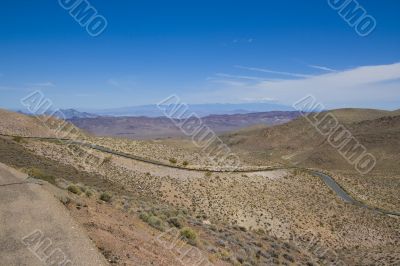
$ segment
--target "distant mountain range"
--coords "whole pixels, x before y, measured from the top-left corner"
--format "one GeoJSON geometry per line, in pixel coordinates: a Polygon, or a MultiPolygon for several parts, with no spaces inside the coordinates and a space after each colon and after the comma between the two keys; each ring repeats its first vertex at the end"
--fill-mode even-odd
{"type": "MultiPolygon", "coordinates": [[[[172,120],[166,117],[108,117],[86,118],[75,118],[67,120],[76,126],[92,134],[99,136],[113,136],[137,139],[150,139],[174,137],[183,137],[185,136],[172,120]]],[[[201,118],[201,125],[205,125],[212,129],[215,133],[221,133],[257,125],[269,125],[267,126],[282,124],[292,120],[300,115],[298,112],[282,111],[274,111],[272,112],[263,112],[243,114],[225,115],[212,115],[201,118]]],[[[179,123],[184,121],[188,124],[192,122],[197,125],[194,118],[189,118],[189,121],[175,119],[174,122],[179,123]]]]}
{"type": "Polygon", "coordinates": [[[82,118],[95,118],[99,116],[99,115],[86,112],[80,112],[74,109],[61,109],[60,111],[63,113],[64,117],[62,117],[55,115],[58,118],[65,119],[82,118]]]}
{"type": "MultiPolygon", "coordinates": [[[[215,104],[193,104],[188,105],[190,111],[195,113],[199,116],[202,117],[210,115],[220,115],[243,114],[260,112],[281,111],[293,111],[295,110],[291,107],[275,103],[252,103],[230,104],[223,104],[217,103],[215,104]]],[[[128,107],[109,109],[80,109],[78,110],[102,116],[135,116],[158,117],[164,116],[163,112],[155,105],[144,105],[142,106],[138,106],[128,107]]]]}
{"type": "MultiPolygon", "coordinates": [[[[61,110],[57,110],[57,112],[53,111],[48,111],[43,114],[46,115],[50,115],[60,119],[64,119],[67,120],[75,118],[94,118],[99,117],[99,115],[91,113],[85,112],[81,112],[74,109],[59,109],[61,110]]],[[[32,116],[32,113],[28,112],[29,111],[17,110],[18,113],[27,115],[32,116]]]]}
{"type": "MultiPolygon", "coordinates": [[[[44,114],[49,115],[53,115],[58,118],[68,119],[79,118],[113,117],[159,117],[165,116],[162,110],[160,110],[158,106],[154,104],[155,105],[147,105],[137,106],[106,109],[88,109],[84,108],[68,109],[59,109],[63,114],[62,118],[59,112],[48,111],[44,114]]],[[[291,107],[275,103],[255,103],[229,104],[223,104],[217,103],[215,104],[198,104],[188,105],[188,109],[187,116],[189,116],[193,113],[200,117],[203,117],[211,115],[223,115],[244,114],[261,112],[282,111],[296,111],[291,107]]],[[[27,115],[31,115],[27,110],[12,110],[27,115]]],[[[163,105],[162,108],[168,108],[168,105],[163,105]]],[[[187,118],[183,116],[182,118],[187,118]]]]}

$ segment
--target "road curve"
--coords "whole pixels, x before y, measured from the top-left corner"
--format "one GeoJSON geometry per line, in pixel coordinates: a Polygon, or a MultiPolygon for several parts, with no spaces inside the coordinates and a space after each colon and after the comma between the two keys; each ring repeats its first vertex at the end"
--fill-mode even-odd
{"type": "Polygon", "coordinates": [[[339,198],[348,203],[364,208],[381,213],[387,215],[400,216],[400,213],[398,212],[389,211],[382,209],[370,206],[366,204],[356,200],[347,193],[332,177],[320,172],[313,170],[307,170],[313,175],[321,178],[322,180],[330,189],[334,191],[339,198]]]}
{"type": "MultiPolygon", "coordinates": [[[[307,171],[311,174],[321,179],[331,190],[335,192],[338,197],[345,202],[351,204],[374,211],[387,215],[400,216],[400,212],[394,212],[370,206],[355,199],[340,186],[334,179],[334,178],[326,174],[316,170],[296,167],[267,167],[247,170],[241,169],[232,170],[224,169],[219,170],[211,169],[201,169],[191,168],[168,164],[163,162],[153,160],[130,154],[117,151],[98,145],[82,141],[66,139],[35,137],[22,137],[22,138],[42,140],[57,141],[64,144],[78,145],[94,149],[99,151],[118,156],[155,165],[160,166],[177,169],[200,172],[231,173],[251,173],[267,171],[291,169],[298,169],[307,171]]],[[[0,136],[15,137],[11,135],[6,135],[0,134],[0,136]]]]}

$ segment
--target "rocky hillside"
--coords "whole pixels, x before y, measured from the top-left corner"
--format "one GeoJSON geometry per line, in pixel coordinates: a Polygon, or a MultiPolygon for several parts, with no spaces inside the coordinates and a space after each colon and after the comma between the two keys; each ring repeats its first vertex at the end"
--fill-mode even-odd
{"type": "Polygon", "coordinates": [[[60,137],[73,136],[78,134],[82,134],[78,128],[67,122],[58,119],[53,117],[45,116],[31,116],[23,114],[0,109],[0,134],[21,136],[30,137],[60,137]]]}
{"type": "MultiPolygon", "coordinates": [[[[261,127],[243,130],[228,134],[223,135],[223,140],[239,153],[248,159],[269,160],[278,161],[291,164],[328,169],[348,169],[352,168],[340,154],[326,140],[327,138],[321,135],[308,120],[302,117],[285,124],[272,127],[261,127]]],[[[338,119],[339,123],[346,127],[357,140],[367,148],[368,152],[372,153],[377,159],[377,169],[396,169],[400,170],[397,163],[399,155],[398,150],[400,142],[400,117],[397,111],[393,112],[377,110],[363,109],[342,109],[329,112],[338,119]]],[[[321,118],[325,113],[320,115],[321,118]]]]}

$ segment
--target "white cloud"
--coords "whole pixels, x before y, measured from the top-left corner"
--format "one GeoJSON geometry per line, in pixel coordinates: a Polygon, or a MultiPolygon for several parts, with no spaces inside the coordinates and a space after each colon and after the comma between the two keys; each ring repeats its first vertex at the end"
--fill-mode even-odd
{"type": "Polygon", "coordinates": [[[235,79],[253,80],[254,81],[267,81],[272,79],[268,79],[260,77],[248,76],[238,75],[234,75],[223,73],[217,73],[216,76],[224,78],[235,79]]]}
{"type": "Polygon", "coordinates": [[[291,105],[298,100],[309,94],[313,95],[322,103],[329,108],[340,107],[371,106],[383,106],[389,103],[400,106],[400,63],[392,64],[356,67],[351,69],[294,79],[290,79],[259,81],[247,81],[241,85],[237,84],[231,87],[216,88],[214,95],[218,95],[228,100],[247,99],[254,98],[252,99],[272,98],[284,104],[291,105]]]}
{"type": "Polygon", "coordinates": [[[265,73],[282,75],[286,76],[290,76],[298,78],[304,78],[313,77],[310,75],[296,73],[286,72],[272,70],[268,69],[252,67],[248,67],[239,65],[237,65],[234,67],[245,70],[261,72],[265,73]]]}
{"type": "Polygon", "coordinates": [[[277,88],[302,88],[309,87],[310,89],[339,88],[350,88],[368,84],[393,80],[400,78],[400,63],[395,63],[397,64],[373,66],[365,66],[339,72],[324,74],[303,79],[294,80],[272,81],[263,82],[259,85],[267,88],[271,86],[277,88]]]}
{"type": "Polygon", "coordinates": [[[312,68],[321,70],[331,72],[336,72],[338,71],[331,68],[323,66],[313,65],[307,65],[312,68]]]}
{"type": "Polygon", "coordinates": [[[230,79],[217,78],[213,77],[208,77],[207,80],[212,82],[234,87],[242,87],[246,85],[246,83],[244,82],[235,81],[230,79]]]}

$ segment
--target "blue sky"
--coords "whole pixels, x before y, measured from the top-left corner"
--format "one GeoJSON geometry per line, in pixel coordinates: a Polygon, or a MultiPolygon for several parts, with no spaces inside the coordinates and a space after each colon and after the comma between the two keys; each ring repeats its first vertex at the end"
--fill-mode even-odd
{"type": "Polygon", "coordinates": [[[2,0],[0,10],[0,107],[19,108],[21,98],[38,88],[59,107],[107,108],[157,103],[171,94],[176,94],[189,103],[228,103],[272,101],[289,105],[308,94],[312,94],[329,108],[344,107],[366,107],[395,109],[400,108],[400,21],[398,17],[400,10],[400,2],[395,0],[378,1],[374,0],[362,0],[358,1],[377,22],[377,28],[367,37],[361,37],[331,8],[326,0],[226,1],[130,1],[126,0],[114,1],[93,0],[89,1],[108,22],[106,30],[99,37],[92,37],[59,4],[57,0],[30,1],[2,0]]]}

